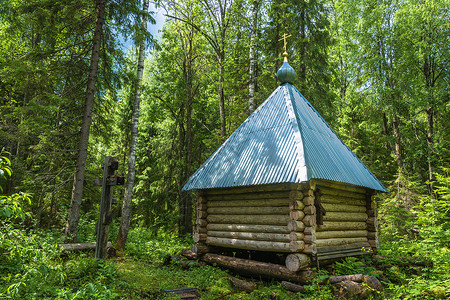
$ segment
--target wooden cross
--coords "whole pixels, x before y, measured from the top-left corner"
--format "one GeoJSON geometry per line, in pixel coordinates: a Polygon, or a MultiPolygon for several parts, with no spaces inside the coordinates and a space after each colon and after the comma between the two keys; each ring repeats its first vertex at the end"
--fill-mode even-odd
{"type": "Polygon", "coordinates": [[[284,42],[284,50],[285,54],[287,52],[286,49],[287,44],[286,40],[287,38],[293,36],[291,35],[287,35],[286,33],[284,34],[283,35],[281,39],[279,39],[279,41],[283,40],[284,42]]]}

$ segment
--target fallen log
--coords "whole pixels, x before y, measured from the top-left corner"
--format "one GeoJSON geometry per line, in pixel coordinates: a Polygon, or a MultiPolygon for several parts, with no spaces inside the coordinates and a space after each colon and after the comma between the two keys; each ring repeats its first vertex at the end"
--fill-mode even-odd
{"type": "Polygon", "coordinates": [[[267,278],[274,278],[283,280],[287,280],[304,284],[310,283],[314,272],[309,270],[297,272],[293,272],[286,268],[285,266],[269,263],[231,257],[216,254],[206,253],[201,260],[209,264],[215,264],[220,267],[224,267],[240,274],[247,275],[259,276],[267,278]]]}
{"type": "MultiPolygon", "coordinates": [[[[96,246],[95,242],[91,243],[79,243],[63,244],[59,244],[57,248],[64,252],[69,252],[84,251],[95,250],[96,246]]],[[[115,256],[115,250],[113,247],[111,242],[107,242],[107,249],[113,249],[111,250],[107,250],[108,254],[112,255],[109,253],[113,251],[115,256]]]]}
{"type": "Polygon", "coordinates": [[[287,290],[295,293],[302,292],[305,290],[303,286],[291,283],[286,281],[282,281],[281,284],[282,287],[287,290]]]}
{"type": "Polygon", "coordinates": [[[233,287],[236,289],[250,293],[254,291],[257,287],[257,284],[252,282],[247,282],[249,281],[241,280],[233,277],[229,279],[233,287]]]}
{"type": "Polygon", "coordinates": [[[362,274],[352,274],[354,275],[350,275],[334,276],[328,278],[328,279],[331,285],[339,282],[348,281],[352,281],[357,282],[359,283],[363,281],[364,277],[364,275],[362,274]]]}
{"type": "Polygon", "coordinates": [[[198,254],[193,252],[192,250],[188,249],[184,249],[181,251],[181,255],[188,259],[193,260],[197,260],[198,258],[198,254]]]}

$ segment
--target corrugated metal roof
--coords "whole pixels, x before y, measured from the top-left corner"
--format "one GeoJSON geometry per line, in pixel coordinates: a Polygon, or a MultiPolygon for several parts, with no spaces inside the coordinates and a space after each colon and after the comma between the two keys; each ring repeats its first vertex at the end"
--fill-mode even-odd
{"type": "Polygon", "coordinates": [[[313,178],[330,180],[362,186],[381,191],[387,191],[384,187],[347,146],[339,138],[326,122],[295,87],[287,82],[276,89],[268,99],[255,110],[197,171],[190,178],[182,190],[218,188],[279,183],[298,183],[307,181],[313,178]]]}

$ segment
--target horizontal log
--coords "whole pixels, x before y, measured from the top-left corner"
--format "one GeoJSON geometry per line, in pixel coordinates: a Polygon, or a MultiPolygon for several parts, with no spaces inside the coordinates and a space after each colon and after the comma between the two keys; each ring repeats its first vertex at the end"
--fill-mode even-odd
{"type": "Polygon", "coordinates": [[[206,241],[207,235],[207,234],[194,233],[194,235],[193,239],[195,243],[202,242],[206,241]]]}
{"type": "Polygon", "coordinates": [[[299,201],[303,199],[303,195],[301,191],[293,190],[289,193],[289,197],[290,201],[299,201]]]}
{"type": "Polygon", "coordinates": [[[368,218],[368,217],[366,213],[346,212],[327,212],[323,217],[324,222],[325,221],[334,221],[351,222],[360,221],[365,222],[368,218]]]}
{"type": "Polygon", "coordinates": [[[367,188],[348,184],[326,180],[322,180],[316,184],[316,189],[320,189],[325,188],[330,189],[336,189],[344,191],[348,191],[365,195],[371,192],[368,188],[367,188]]]}
{"type": "Polygon", "coordinates": [[[316,209],[314,205],[307,205],[309,206],[305,206],[303,210],[306,215],[315,215],[316,213],[316,209]]]}
{"type": "Polygon", "coordinates": [[[304,209],[305,206],[302,201],[291,201],[289,205],[289,208],[292,210],[300,210],[304,209]]]}
{"type": "Polygon", "coordinates": [[[248,293],[250,293],[254,291],[257,287],[257,284],[253,282],[250,282],[232,277],[231,276],[230,281],[231,283],[234,288],[238,290],[244,291],[248,293]]]}
{"type": "Polygon", "coordinates": [[[242,215],[288,215],[291,211],[287,205],[282,207],[248,207],[250,206],[242,207],[211,207],[207,209],[208,214],[237,215],[237,214],[242,215]]]}
{"type": "Polygon", "coordinates": [[[295,210],[293,210],[289,212],[290,219],[292,220],[299,221],[297,220],[302,220],[305,215],[303,211],[295,210]]]}
{"type": "Polygon", "coordinates": [[[317,242],[316,241],[316,236],[314,235],[304,235],[304,242],[309,244],[317,242]]]}
{"type": "Polygon", "coordinates": [[[232,224],[241,224],[270,225],[284,225],[288,223],[290,219],[288,215],[208,215],[207,219],[209,223],[232,224]]]}
{"type": "Polygon", "coordinates": [[[364,277],[364,275],[362,274],[354,274],[352,275],[346,275],[336,276],[332,276],[328,278],[329,283],[332,284],[338,283],[344,281],[354,281],[359,283],[363,281],[364,277]]]}
{"type": "Polygon", "coordinates": [[[305,228],[305,226],[303,222],[301,221],[290,220],[287,224],[287,227],[289,231],[293,231],[302,232],[305,228]]]}
{"type": "Polygon", "coordinates": [[[195,253],[190,249],[184,249],[181,251],[181,255],[190,260],[197,260],[199,257],[197,253],[195,253]]]}
{"type": "Polygon", "coordinates": [[[267,199],[249,200],[232,200],[212,201],[208,201],[208,208],[217,207],[247,207],[251,206],[270,207],[280,206],[284,207],[284,206],[288,207],[289,203],[289,199],[285,198],[280,198],[276,199],[275,198],[271,199],[267,199]]]}
{"type": "Polygon", "coordinates": [[[302,232],[306,235],[315,235],[316,233],[316,231],[315,226],[313,227],[305,227],[304,231],[302,232]]]}
{"type": "Polygon", "coordinates": [[[220,267],[224,267],[241,274],[248,275],[261,276],[267,278],[273,278],[295,282],[303,284],[307,284],[310,283],[314,273],[308,270],[307,271],[293,272],[288,269],[284,266],[275,264],[250,260],[231,257],[209,253],[203,256],[202,260],[209,264],[214,264],[220,267]]]}
{"type": "Polygon", "coordinates": [[[194,253],[198,255],[204,254],[209,252],[210,251],[210,247],[206,245],[200,244],[194,244],[191,249],[193,253],[194,253]]]}
{"type": "Polygon", "coordinates": [[[366,207],[364,206],[359,206],[347,204],[343,204],[327,203],[323,202],[322,205],[326,211],[327,212],[350,212],[365,213],[366,211],[366,207]]]}
{"type": "Polygon", "coordinates": [[[327,195],[336,196],[347,197],[351,198],[356,199],[366,200],[366,196],[365,194],[355,193],[350,191],[335,189],[326,187],[322,187],[319,189],[321,195],[327,195]]]}
{"type": "MultiPolygon", "coordinates": [[[[96,243],[94,242],[92,243],[78,243],[62,244],[58,244],[58,249],[62,250],[60,251],[71,252],[82,251],[95,250],[96,246],[96,243]]],[[[113,247],[111,242],[108,241],[107,244],[107,248],[111,248],[113,247]]]]}
{"type": "Polygon", "coordinates": [[[304,197],[312,197],[316,196],[314,194],[314,190],[312,189],[307,189],[302,191],[304,197]]]}
{"type": "Polygon", "coordinates": [[[262,185],[243,187],[235,187],[219,189],[211,189],[205,190],[205,194],[209,196],[218,195],[238,194],[255,193],[274,192],[285,191],[290,192],[291,190],[298,189],[299,184],[285,183],[280,184],[274,184],[262,185]]]}
{"type": "Polygon", "coordinates": [[[303,250],[305,246],[305,245],[304,241],[291,241],[289,244],[289,248],[291,252],[299,252],[303,250]]]}
{"type": "Polygon", "coordinates": [[[208,223],[206,219],[196,219],[195,224],[198,226],[202,227],[206,227],[208,223]]]}
{"type": "Polygon", "coordinates": [[[304,249],[302,251],[303,253],[310,254],[316,254],[317,252],[317,247],[315,243],[311,244],[306,244],[304,245],[304,249]]]}
{"type": "Polygon", "coordinates": [[[294,293],[303,292],[304,292],[305,289],[304,286],[299,285],[286,281],[282,281],[281,284],[282,287],[286,290],[294,293]]]}
{"type": "Polygon", "coordinates": [[[206,227],[196,226],[194,232],[197,233],[206,233],[207,231],[206,227]]]}
{"type": "Polygon", "coordinates": [[[303,233],[299,232],[298,232],[293,231],[289,233],[290,242],[291,241],[299,241],[304,240],[305,235],[303,233]]]}
{"type": "Polygon", "coordinates": [[[316,216],[310,215],[306,215],[302,220],[302,221],[305,225],[307,227],[312,227],[316,225],[316,216]]]}
{"type": "Polygon", "coordinates": [[[366,230],[342,230],[338,231],[325,231],[317,232],[316,235],[317,239],[341,238],[362,237],[368,237],[368,231],[366,230]]]}
{"type": "Polygon", "coordinates": [[[363,246],[365,248],[370,247],[369,243],[366,241],[367,242],[362,242],[350,244],[336,246],[332,246],[318,247],[318,255],[325,253],[340,251],[340,252],[344,252],[347,250],[353,250],[358,251],[362,250],[363,246]]]}
{"type": "Polygon", "coordinates": [[[321,199],[322,204],[323,203],[342,204],[358,206],[362,206],[366,207],[367,203],[367,201],[363,199],[357,199],[346,197],[337,196],[329,195],[321,195],[320,199],[321,199]]]}
{"type": "Polygon", "coordinates": [[[342,250],[323,252],[317,253],[317,256],[325,256],[337,254],[345,254],[349,256],[351,256],[355,253],[359,254],[358,255],[362,254],[366,254],[368,252],[365,252],[366,249],[362,247],[359,249],[354,249],[342,250]]]}
{"type": "Polygon", "coordinates": [[[290,243],[275,242],[265,241],[245,240],[224,238],[212,237],[208,237],[206,242],[208,245],[240,249],[262,251],[285,252],[292,252],[291,250],[290,243]]]}
{"type": "Polygon", "coordinates": [[[310,196],[306,196],[308,197],[304,197],[302,201],[305,206],[312,205],[314,205],[314,202],[315,198],[310,196]]]}
{"type": "Polygon", "coordinates": [[[378,238],[378,233],[376,232],[368,232],[367,236],[368,238],[368,240],[377,240],[378,238]]]}
{"type": "Polygon", "coordinates": [[[264,241],[268,241],[288,243],[291,241],[290,234],[269,233],[265,233],[261,232],[262,233],[252,232],[240,232],[218,231],[208,231],[208,236],[212,237],[216,237],[234,239],[251,240],[264,241]]]}
{"type": "Polygon", "coordinates": [[[238,224],[207,224],[207,230],[215,231],[246,232],[250,232],[273,233],[278,233],[283,234],[281,233],[287,234],[291,232],[287,226],[267,225],[258,225],[238,224]]]}
{"type": "Polygon", "coordinates": [[[199,210],[197,210],[197,219],[205,219],[207,216],[207,211],[199,210]]]}
{"type": "Polygon", "coordinates": [[[197,199],[197,203],[200,204],[205,204],[207,203],[207,199],[204,195],[202,196],[198,196],[197,199]]]}
{"type": "Polygon", "coordinates": [[[324,231],[328,231],[347,230],[362,230],[367,229],[367,224],[364,222],[335,222],[323,221],[325,222],[321,225],[317,225],[316,230],[317,231],[319,232],[324,231]]]}
{"type": "Polygon", "coordinates": [[[329,261],[333,261],[337,259],[344,258],[351,256],[356,256],[365,254],[363,253],[365,252],[357,251],[356,252],[348,253],[341,253],[326,255],[317,257],[319,261],[320,262],[329,261]]]}
{"type": "Polygon", "coordinates": [[[370,224],[376,226],[377,224],[377,218],[373,217],[371,217],[367,219],[366,222],[368,224],[370,224]]]}
{"type": "Polygon", "coordinates": [[[311,265],[311,260],[309,256],[305,254],[301,253],[294,253],[296,254],[291,254],[287,255],[285,262],[286,267],[291,271],[296,272],[302,269],[311,265]]]}
{"type": "Polygon", "coordinates": [[[206,211],[207,209],[207,204],[206,202],[204,203],[197,203],[197,207],[196,205],[197,210],[206,211]]]}
{"type": "Polygon", "coordinates": [[[350,244],[354,243],[367,242],[367,237],[357,237],[353,238],[342,238],[322,239],[318,239],[316,242],[317,247],[328,246],[334,246],[350,244]]]}

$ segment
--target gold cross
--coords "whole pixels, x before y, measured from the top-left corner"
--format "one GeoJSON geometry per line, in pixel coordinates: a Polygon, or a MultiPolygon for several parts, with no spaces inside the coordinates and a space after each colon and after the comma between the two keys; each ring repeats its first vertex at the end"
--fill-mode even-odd
{"type": "Polygon", "coordinates": [[[287,44],[286,39],[289,37],[291,37],[291,35],[287,35],[286,33],[284,34],[283,35],[281,39],[279,39],[279,41],[284,40],[284,52],[287,52],[286,49],[287,44]]]}

